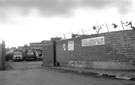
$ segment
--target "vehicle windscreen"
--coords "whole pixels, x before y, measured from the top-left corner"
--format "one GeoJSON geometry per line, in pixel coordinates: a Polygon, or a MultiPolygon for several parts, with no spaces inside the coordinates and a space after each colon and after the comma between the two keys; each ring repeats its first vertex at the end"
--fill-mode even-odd
{"type": "Polygon", "coordinates": [[[34,52],[33,51],[29,51],[28,50],[27,55],[34,55],[34,52]]]}
{"type": "Polygon", "coordinates": [[[14,54],[15,55],[21,55],[23,53],[19,51],[15,51],[14,54]]]}

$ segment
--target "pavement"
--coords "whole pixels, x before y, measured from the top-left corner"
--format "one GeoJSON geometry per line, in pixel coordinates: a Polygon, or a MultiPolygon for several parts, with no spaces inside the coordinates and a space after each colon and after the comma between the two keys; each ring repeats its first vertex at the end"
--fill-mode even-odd
{"type": "Polygon", "coordinates": [[[41,68],[42,61],[18,61],[14,62],[10,61],[8,62],[6,62],[6,68],[7,66],[6,70],[21,70],[34,69],[41,68]]]}
{"type": "Polygon", "coordinates": [[[122,80],[110,78],[95,76],[94,73],[86,73],[86,77],[85,75],[78,75],[77,71],[79,71],[80,74],[83,73],[82,68],[81,71],[78,67],[78,70],[74,68],[58,67],[42,67],[41,64],[43,62],[28,62],[22,61],[24,62],[7,62],[10,67],[10,68],[5,71],[0,71],[0,85],[135,85],[135,82],[133,81],[126,80],[122,80]],[[71,73],[68,73],[69,72],[71,73]]]}
{"type": "MultiPolygon", "coordinates": [[[[98,76],[102,76],[110,78],[122,79],[135,81],[135,71],[125,71],[113,70],[109,70],[93,69],[88,69],[73,67],[44,67],[50,69],[61,70],[65,72],[72,72],[85,75],[89,75],[92,76],[90,75],[98,76]]],[[[35,61],[30,62],[25,61],[21,62],[8,62],[6,63],[8,68],[6,69],[9,70],[23,70],[32,69],[36,69],[45,68],[41,66],[42,62],[43,61],[39,61],[33,62],[35,61]]]]}
{"type": "Polygon", "coordinates": [[[56,71],[45,69],[26,69],[28,70],[24,69],[26,70],[12,70],[4,71],[0,71],[0,85],[135,85],[135,82],[131,81],[119,80],[104,78],[99,78],[86,76],[78,75],[75,74],[56,71]]]}
{"type": "Polygon", "coordinates": [[[135,81],[135,71],[125,71],[113,70],[109,70],[95,69],[88,69],[73,67],[53,67],[53,68],[58,70],[62,70],[66,72],[72,72],[70,71],[75,72],[81,74],[87,75],[91,75],[100,76],[111,78],[122,79],[135,81]]]}

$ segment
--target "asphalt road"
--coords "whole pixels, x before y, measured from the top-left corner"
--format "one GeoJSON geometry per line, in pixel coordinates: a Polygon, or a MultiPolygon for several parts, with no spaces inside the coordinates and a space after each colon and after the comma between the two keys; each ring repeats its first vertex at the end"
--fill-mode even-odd
{"type": "Polygon", "coordinates": [[[41,62],[10,62],[9,64],[14,66],[10,71],[10,69],[6,71],[0,71],[0,85],[135,85],[135,82],[132,81],[122,80],[113,79],[103,78],[100,77],[100,78],[88,76],[85,76],[71,73],[67,73],[59,71],[57,71],[45,68],[41,68],[41,62]]]}

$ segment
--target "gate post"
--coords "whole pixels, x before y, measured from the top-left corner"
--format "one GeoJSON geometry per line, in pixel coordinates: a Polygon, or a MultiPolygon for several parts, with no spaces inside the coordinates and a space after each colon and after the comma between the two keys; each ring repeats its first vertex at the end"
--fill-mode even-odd
{"type": "Polygon", "coordinates": [[[56,64],[56,41],[53,41],[53,55],[54,53],[53,58],[53,62],[54,66],[58,66],[56,64]]]}
{"type": "Polygon", "coordinates": [[[5,42],[3,40],[1,44],[0,42],[0,70],[5,70],[6,69],[5,56],[5,42]]]}
{"type": "Polygon", "coordinates": [[[60,39],[58,38],[51,38],[51,40],[48,40],[42,41],[43,47],[43,66],[49,66],[54,67],[55,66],[59,66],[59,64],[56,59],[56,41],[60,39]]]}
{"type": "Polygon", "coordinates": [[[53,42],[51,41],[43,41],[43,66],[47,67],[50,66],[48,67],[53,67],[54,65],[54,54],[53,50],[54,52],[53,46],[53,42]]]}

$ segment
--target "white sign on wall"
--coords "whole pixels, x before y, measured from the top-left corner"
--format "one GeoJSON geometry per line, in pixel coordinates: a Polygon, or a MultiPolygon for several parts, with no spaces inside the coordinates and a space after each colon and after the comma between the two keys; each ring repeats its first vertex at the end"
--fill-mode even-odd
{"type": "Polygon", "coordinates": [[[102,37],[97,37],[84,39],[81,40],[82,46],[89,46],[100,45],[104,45],[105,43],[104,36],[100,36],[102,37]]]}
{"type": "Polygon", "coordinates": [[[74,49],[74,41],[68,41],[68,49],[69,51],[73,51],[74,49]]]}
{"type": "Polygon", "coordinates": [[[63,50],[66,51],[66,44],[63,44],[63,50]]]}

